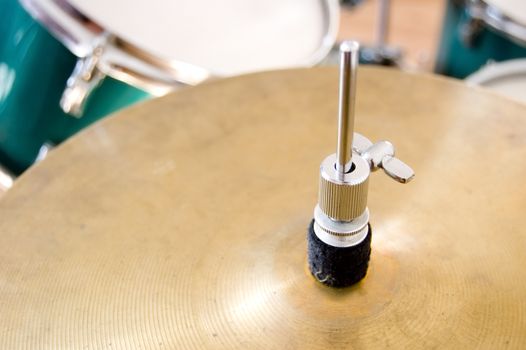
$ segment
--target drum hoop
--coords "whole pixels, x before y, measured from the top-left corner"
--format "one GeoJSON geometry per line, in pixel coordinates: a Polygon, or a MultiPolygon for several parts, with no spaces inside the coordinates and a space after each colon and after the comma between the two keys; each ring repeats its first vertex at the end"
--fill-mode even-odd
{"type": "Polygon", "coordinates": [[[473,19],[481,21],[490,28],[504,34],[507,38],[520,45],[526,45],[526,27],[503,13],[499,9],[492,5],[479,1],[471,1],[467,8],[467,12],[473,19]]]}
{"type": "MultiPolygon", "coordinates": [[[[164,59],[151,54],[122,39],[115,37],[109,48],[128,58],[143,61],[144,70],[150,74],[130,69],[106,60],[102,59],[99,67],[105,74],[125,82],[142,88],[156,95],[162,95],[181,85],[195,85],[209,78],[211,73],[203,68],[181,61],[164,59]]],[[[97,38],[109,35],[103,28],[78,11],[65,0],[50,0],[39,3],[32,0],[20,0],[20,3],[29,14],[42,25],[59,41],[76,56],[80,58],[91,55],[97,38]],[[63,16],[70,22],[68,27],[58,19],[57,16],[63,16]]]]}
{"type": "Polygon", "coordinates": [[[513,59],[511,60],[505,61],[498,63],[494,63],[490,64],[476,72],[466,78],[466,83],[473,85],[484,85],[496,80],[508,77],[518,76],[516,75],[521,74],[526,74],[526,59],[513,59]]]}
{"type": "MultiPolygon", "coordinates": [[[[55,38],[61,42],[77,57],[86,57],[92,53],[97,37],[112,36],[111,48],[125,57],[143,62],[145,66],[144,72],[125,67],[109,60],[102,58],[99,68],[103,73],[125,82],[142,88],[156,95],[162,95],[182,85],[196,85],[212,77],[219,77],[220,75],[202,67],[178,60],[170,59],[153,54],[126,40],[112,33],[107,32],[104,28],[74,7],[66,0],[47,0],[40,2],[32,0],[19,0],[21,4],[30,15],[47,29],[55,38]],[[61,15],[68,19],[70,26],[67,26],[57,18],[61,15]],[[52,12],[61,13],[52,16],[52,12]]],[[[338,0],[323,0],[323,13],[325,34],[318,49],[299,66],[312,67],[322,61],[328,54],[336,40],[339,24],[339,5],[338,0]]]]}

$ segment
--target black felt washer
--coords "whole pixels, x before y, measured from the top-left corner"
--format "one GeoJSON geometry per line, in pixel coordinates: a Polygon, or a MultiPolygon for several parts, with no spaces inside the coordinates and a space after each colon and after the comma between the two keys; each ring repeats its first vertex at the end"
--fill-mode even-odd
{"type": "Polygon", "coordinates": [[[358,282],[366,276],[371,250],[371,237],[372,233],[370,225],[368,234],[362,242],[355,246],[342,248],[329,245],[320,240],[316,235],[314,231],[314,220],[312,220],[308,230],[307,238],[308,242],[308,262],[311,273],[318,281],[332,287],[345,287],[350,286],[358,282]]]}

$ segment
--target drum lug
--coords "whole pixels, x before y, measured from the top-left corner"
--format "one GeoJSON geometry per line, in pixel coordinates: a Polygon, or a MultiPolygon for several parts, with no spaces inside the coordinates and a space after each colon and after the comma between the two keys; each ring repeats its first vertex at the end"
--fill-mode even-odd
{"type": "Polygon", "coordinates": [[[35,160],[35,163],[37,163],[45,159],[48,155],[50,151],[56,147],[52,142],[45,142],[40,148],[37,156],[35,160]]]}
{"type": "Polygon", "coordinates": [[[460,40],[466,47],[470,48],[475,47],[476,41],[484,27],[484,24],[482,20],[473,16],[471,9],[465,12],[467,17],[465,22],[460,25],[459,30],[459,34],[460,40]]]}
{"type": "Polygon", "coordinates": [[[60,105],[64,112],[79,119],[82,116],[85,105],[91,93],[97,88],[106,75],[98,69],[97,65],[103,52],[103,44],[99,44],[93,49],[90,55],[78,59],[75,67],[70,77],[68,78],[66,86],[60,101],[60,105]]]}

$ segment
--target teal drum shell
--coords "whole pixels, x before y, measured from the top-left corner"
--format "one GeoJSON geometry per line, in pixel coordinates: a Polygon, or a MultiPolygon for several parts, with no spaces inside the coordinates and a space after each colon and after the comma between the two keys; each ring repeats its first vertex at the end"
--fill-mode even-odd
{"type": "Polygon", "coordinates": [[[150,97],[146,92],[109,77],[105,78],[89,99],[82,117],[77,118],[63,112],[59,104],[67,80],[73,71],[77,58],[60,42],[28,14],[16,0],[0,0],[0,12],[2,16],[0,23],[0,163],[18,175],[33,164],[43,143],[58,144],[95,121],[119,109],[150,97]]]}
{"type": "Polygon", "coordinates": [[[465,3],[469,1],[448,0],[447,5],[436,63],[435,72],[458,78],[464,78],[477,70],[490,61],[494,61],[498,62],[510,59],[526,57],[526,47],[511,40],[501,33],[483,24],[478,27],[473,35],[471,40],[465,40],[464,36],[469,25],[470,19],[465,3]]]}

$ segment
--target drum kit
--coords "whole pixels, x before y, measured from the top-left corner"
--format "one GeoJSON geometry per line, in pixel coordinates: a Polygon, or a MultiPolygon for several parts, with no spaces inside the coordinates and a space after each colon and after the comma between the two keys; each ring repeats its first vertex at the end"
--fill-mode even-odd
{"type": "Polygon", "coordinates": [[[0,162],[14,173],[19,174],[34,162],[42,146],[57,144],[102,117],[118,109],[149,97],[163,95],[185,85],[196,85],[211,77],[223,77],[249,72],[296,66],[311,66],[323,59],[334,43],[338,22],[338,0],[287,0],[259,1],[231,0],[219,2],[208,1],[206,5],[192,1],[160,1],[155,7],[143,1],[29,0],[7,0],[4,12],[10,16],[2,26],[2,46],[0,50],[0,76],[4,82],[4,98],[0,100],[0,162]]]}
{"type": "MultiPolygon", "coordinates": [[[[341,66],[312,67],[330,51],[335,41],[338,5],[335,1],[230,1],[210,5],[208,14],[191,2],[164,3],[151,14],[141,1],[26,0],[0,3],[0,10],[10,14],[0,26],[7,38],[0,43],[0,152],[5,172],[23,173],[0,199],[0,349],[212,349],[522,348],[526,346],[526,233],[522,230],[526,193],[521,184],[526,174],[526,106],[475,86],[502,78],[479,71],[466,82],[372,65],[345,66],[343,44],[341,66]],[[317,263],[324,259],[310,248],[316,236],[338,254],[368,244],[359,278],[345,287],[335,287],[330,276],[318,276],[317,263]],[[393,145],[386,141],[372,143],[360,134],[375,140],[392,139],[399,156],[413,168],[418,177],[404,187],[383,176],[367,176],[378,167],[400,183],[412,179],[413,170],[396,158],[393,145]],[[234,22],[218,23],[217,12],[232,20],[235,12],[244,14],[234,22]],[[203,16],[200,23],[182,15],[194,11],[203,16]],[[197,35],[204,45],[197,47],[187,41],[197,35]],[[321,163],[338,146],[335,161],[321,163]],[[45,151],[83,129],[43,157],[45,151]],[[43,160],[25,169],[34,162],[40,150],[43,160]],[[159,24],[147,31],[143,22],[159,24]],[[337,143],[335,118],[340,115],[337,143]],[[167,33],[168,23],[178,29],[167,33]],[[356,215],[344,216],[359,206],[356,215]],[[142,11],[129,12],[132,4],[142,11]],[[367,178],[357,176],[366,168],[367,178]]],[[[504,29],[522,25],[516,10],[489,1],[449,2],[442,44],[457,53],[444,66],[457,76],[468,76],[482,66],[463,67],[458,56],[482,55],[487,41],[502,40],[501,45],[521,47],[504,29]],[[458,46],[464,36],[453,35],[452,20],[470,27],[475,38],[463,53],[458,46]],[[495,25],[495,17],[507,23],[495,25]]],[[[518,75],[516,66],[505,69],[507,77],[518,75]]],[[[0,176],[0,186],[9,187],[11,179],[0,176]]],[[[481,57],[480,62],[505,57],[481,57]]]]}
{"type": "Polygon", "coordinates": [[[441,41],[437,61],[436,72],[456,77],[463,78],[475,72],[489,61],[500,61],[525,57],[526,53],[526,3],[520,0],[448,0],[441,41]]]}
{"type": "Polygon", "coordinates": [[[459,78],[466,78],[468,84],[479,85],[492,90],[499,94],[521,102],[526,101],[526,62],[524,58],[526,54],[526,2],[519,0],[471,0],[467,1],[449,0],[447,6],[441,41],[436,64],[436,72],[459,78]]]}

